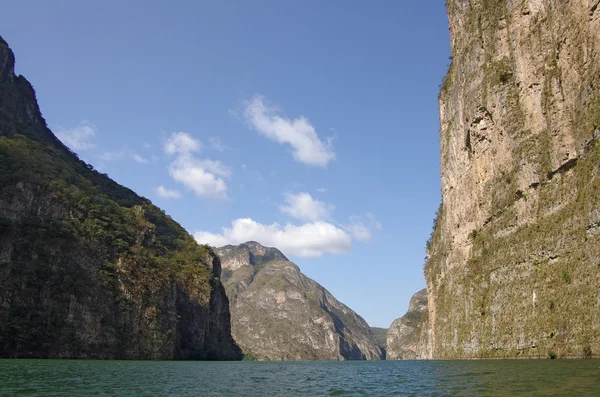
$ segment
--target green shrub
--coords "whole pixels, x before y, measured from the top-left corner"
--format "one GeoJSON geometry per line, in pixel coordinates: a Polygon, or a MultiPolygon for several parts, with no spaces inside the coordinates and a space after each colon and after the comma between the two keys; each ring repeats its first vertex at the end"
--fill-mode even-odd
{"type": "Polygon", "coordinates": [[[571,276],[568,270],[564,269],[563,269],[561,273],[562,275],[562,279],[563,279],[565,283],[570,284],[572,280],[571,276]]]}

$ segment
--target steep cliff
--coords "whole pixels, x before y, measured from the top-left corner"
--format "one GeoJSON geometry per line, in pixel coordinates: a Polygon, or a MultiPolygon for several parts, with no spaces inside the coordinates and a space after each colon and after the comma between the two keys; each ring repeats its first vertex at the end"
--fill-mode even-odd
{"type": "Polygon", "coordinates": [[[0,37],[0,357],[47,357],[145,359],[239,359],[242,354],[231,338],[228,302],[224,289],[218,280],[221,270],[219,260],[210,248],[197,245],[188,233],[148,200],[119,185],[80,160],[51,133],[40,113],[33,88],[25,78],[14,74],[14,54],[0,37]]]}
{"type": "Polygon", "coordinates": [[[587,357],[600,355],[600,167],[600,8],[598,0],[447,0],[447,5],[452,47],[452,62],[440,92],[442,202],[428,246],[428,261],[424,270],[427,282],[433,358],[486,357],[587,357]]]}
{"type": "Polygon", "coordinates": [[[430,330],[428,326],[428,313],[427,290],[424,289],[414,294],[410,301],[408,310],[406,314],[392,323],[387,333],[387,359],[392,360],[407,360],[429,358],[432,354],[428,350],[429,346],[430,330]]]}
{"type": "Polygon", "coordinates": [[[223,282],[231,302],[232,324],[233,337],[247,356],[265,360],[339,360],[382,359],[382,353],[367,323],[349,308],[338,301],[324,288],[300,272],[299,268],[275,248],[267,248],[253,241],[237,246],[227,246],[216,249],[223,266],[223,282]]]}

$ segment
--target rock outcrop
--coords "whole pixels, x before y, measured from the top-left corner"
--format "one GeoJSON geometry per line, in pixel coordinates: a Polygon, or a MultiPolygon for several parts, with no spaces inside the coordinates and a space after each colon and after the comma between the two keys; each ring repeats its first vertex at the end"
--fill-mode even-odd
{"type": "Polygon", "coordinates": [[[231,337],[229,306],[225,291],[219,280],[221,269],[219,260],[210,248],[198,245],[184,229],[148,200],[121,186],[82,161],[56,138],[48,128],[40,113],[33,88],[25,78],[14,74],[14,54],[0,37],[0,357],[89,358],[114,359],[241,359],[241,352],[231,337]]]}
{"type": "Polygon", "coordinates": [[[324,288],[300,272],[299,268],[275,248],[267,248],[255,242],[249,242],[238,246],[227,246],[215,249],[223,265],[223,280],[231,305],[233,337],[247,357],[262,360],[341,360],[382,359],[382,353],[367,323],[349,308],[338,301],[324,288]]]}
{"type": "Polygon", "coordinates": [[[430,358],[431,353],[427,350],[429,346],[430,330],[428,326],[428,315],[427,290],[424,289],[414,294],[410,301],[408,310],[406,314],[392,323],[387,333],[387,360],[409,360],[430,358]]]}
{"type": "Polygon", "coordinates": [[[442,202],[428,246],[428,259],[425,270],[428,294],[432,358],[497,357],[587,357],[600,355],[600,194],[600,9],[598,0],[555,1],[549,0],[448,0],[447,4],[452,50],[452,62],[440,92],[442,202]]]}

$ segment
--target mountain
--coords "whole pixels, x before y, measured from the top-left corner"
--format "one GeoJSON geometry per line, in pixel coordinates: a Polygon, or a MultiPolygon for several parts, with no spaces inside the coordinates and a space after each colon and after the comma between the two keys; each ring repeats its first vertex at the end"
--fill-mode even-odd
{"type": "Polygon", "coordinates": [[[597,357],[600,353],[600,271],[600,144],[600,9],[598,1],[566,1],[448,0],[447,5],[453,59],[440,91],[442,201],[428,246],[428,260],[425,267],[428,294],[430,338],[427,342],[432,358],[511,357],[597,357]]]}
{"type": "Polygon", "coordinates": [[[25,78],[14,74],[14,54],[0,37],[0,357],[89,358],[114,359],[240,359],[242,353],[232,340],[228,300],[219,279],[221,271],[219,260],[210,248],[198,245],[185,230],[151,202],[96,171],[63,145],[48,128],[40,112],[32,86],[25,78]]]}
{"type": "Polygon", "coordinates": [[[394,321],[388,330],[386,342],[387,350],[387,359],[392,360],[409,360],[425,358],[429,357],[429,352],[423,351],[423,347],[427,347],[428,317],[428,311],[427,290],[423,289],[412,296],[407,313],[402,317],[394,321]]]}
{"type": "Polygon", "coordinates": [[[338,301],[323,287],[300,272],[299,268],[291,262],[277,249],[265,247],[255,242],[249,242],[236,246],[227,246],[216,249],[223,267],[222,279],[231,303],[232,335],[246,356],[263,360],[309,360],[382,359],[382,353],[367,323],[349,308],[338,301]]]}
{"type": "Polygon", "coordinates": [[[382,359],[385,359],[386,353],[386,346],[387,342],[386,341],[388,328],[372,327],[370,327],[373,334],[378,345],[381,349],[383,353],[383,355],[382,359]]]}

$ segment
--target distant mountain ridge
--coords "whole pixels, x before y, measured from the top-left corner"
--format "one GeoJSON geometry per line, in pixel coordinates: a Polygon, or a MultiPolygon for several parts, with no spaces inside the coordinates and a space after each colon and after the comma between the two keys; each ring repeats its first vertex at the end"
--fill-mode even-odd
{"type": "Polygon", "coordinates": [[[231,303],[233,337],[247,356],[265,360],[342,360],[381,359],[383,354],[366,322],[349,308],[338,301],[324,288],[306,276],[276,248],[265,247],[255,242],[249,242],[236,246],[227,246],[215,249],[223,267],[222,279],[231,303]]]}
{"type": "Polygon", "coordinates": [[[427,349],[428,331],[428,298],[426,289],[422,289],[413,295],[409,303],[408,309],[405,315],[393,322],[387,332],[387,338],[386,342],[387,350],[387,359],[392,360],[405,359],[403,360],[425,359],[429,357],[430,353],[427,349]]]}
{"type": "Polygon", "coordinates": [[[244,265],[250,265],[254,267],[259,267],[268,262],[275,260],[281,260],[288,261],[288,259],[276,248],[265,247],[258,243],[253,241],[250,241],[237,246],[229,245],[216,249],[220,258],[224,268],[232,271],[244,265]]]}
{"type": "Polygon", "coordinates": [[[375,327],[370,327],[373,334],[377,343],[384,353],[384,357],[382,358],[386,358],[387,354],[387,339],[386,341],[388,329],[387,328],[375,327]]]}

